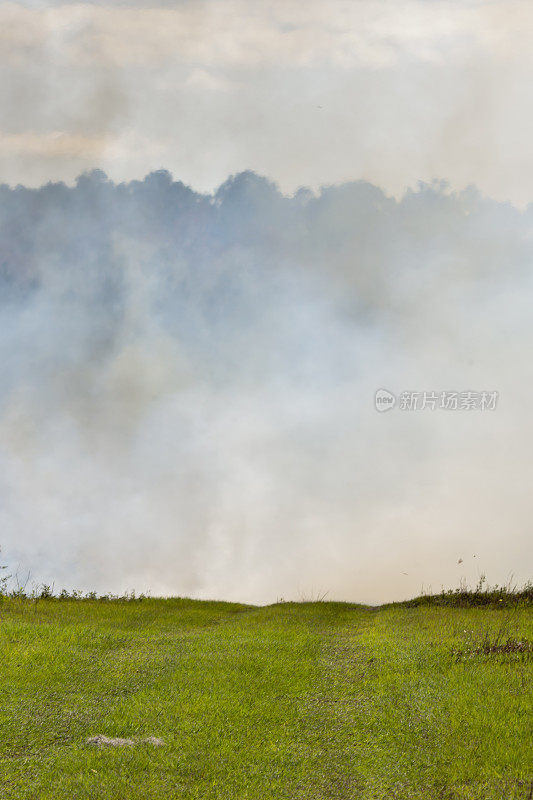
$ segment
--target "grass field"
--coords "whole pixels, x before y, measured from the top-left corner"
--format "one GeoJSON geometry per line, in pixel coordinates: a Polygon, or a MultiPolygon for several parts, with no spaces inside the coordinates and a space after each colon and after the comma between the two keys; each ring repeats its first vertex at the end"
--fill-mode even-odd
{"type": "Polygon", "coordinates": [[[464,608],[396,605],[377,609],[338,603],[286,603],[265,607],[184,600],[111,601],[2,598],[0,602],[0,798],[147,800],[154,798],[228,798],[232,800],[358,798],[529,800],[533,797],[533,658],[519,643],[533,640],[533,606],[464,608]],[[140,742],[126,748],[98,747],[85,742],[97,734],[125,738],[162,737],[163,747],[140,742]]]}

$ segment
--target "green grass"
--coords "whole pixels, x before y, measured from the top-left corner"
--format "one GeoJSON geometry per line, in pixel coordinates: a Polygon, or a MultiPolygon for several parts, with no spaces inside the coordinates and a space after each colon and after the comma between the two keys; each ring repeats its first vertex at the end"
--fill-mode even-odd
{"type": "Polygon", "coordinates": [[[533,799],[533,661],[528,652],[485,652],[478,644],[505,640],[533,641],[533,606],[456,608],[427,604],[416,607],[396,605],[375,609],[339,603],[282,604],[261,608],[233,604],[180,600],[111,601],[4,598],[0,600],[0,798],[143,800],[158,798],[315,800],[340,798],[511,800],[533,799]],[[97,734],[129,738],[158,735],[166,742],[160,749],[143,743],[127,749],[97,749],[84,740],[97,734]]]}

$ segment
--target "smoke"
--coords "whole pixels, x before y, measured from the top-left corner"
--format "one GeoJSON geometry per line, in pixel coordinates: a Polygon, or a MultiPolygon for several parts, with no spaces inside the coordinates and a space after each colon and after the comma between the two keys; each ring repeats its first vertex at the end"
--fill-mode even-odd
{"type": "Polygon", "coordinates": [[[36,579],[95,591],[141,591],[264,602],[317,596],[377,603],[487,574],[491,581],[526,580],[532,573],[528,472],[533,435],[529,416],[533,374],[529,349],[533,212],[483,198],[474,188],[456,194],[443,183],[423,184],[396,200],[364,181],[283,196],[273,183],[249,171],[230,178],[212,195],[199,194],[161,171],[127,184],[115,184],[99,171],[80,176],[74,187],[52,183],[37,189],[0,187],[0,357],[0,529],[4,560],[36,579]],[[399,410],[376,413],[373,394],[381,387],[393,391],[498,391],[499,401],[494,411],[399,410]]]}

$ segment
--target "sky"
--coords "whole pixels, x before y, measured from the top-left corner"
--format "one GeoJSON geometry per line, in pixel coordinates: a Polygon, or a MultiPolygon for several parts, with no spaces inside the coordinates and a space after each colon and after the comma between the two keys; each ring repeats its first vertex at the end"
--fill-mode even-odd
{"type": "Polygon", "coordinates": [[[529,175],[533,166],[532,46],[533,10],[528,0],[309,0],[190,0],[159,2],[28,2],[0,2],[0,171],[3,182],[36,186],[51,179],[72,182],[81,171],[99,166],[117,181],[137,178],[162,167],[200,191],[212,191],[230,175],[248,168],[270,177],[288,193],[304,185],[312,188],[355,179],[369,180],[397,196],[419,180],[446,179],[458,190],[473,183],[490,196],[522,205],[530,201],[529,175]]]}
{"type": "Polygon", "coordinates": [[[533,135],[531,5],[521,0],[357,0],[68,3],[0,2],[0,558],[22,582],[104,592],[141,592],[262,602],[322,598],[378,603],[481,580],[523,583],[533,574],[529,475],[533,438],[529,402],[532,391],[533,135]],[[396,406],[382,414],[374,404],[378,389],[394,394],[396,406]],[[458,407],[441,408],[442,397],[455,395],[458,407]]]}

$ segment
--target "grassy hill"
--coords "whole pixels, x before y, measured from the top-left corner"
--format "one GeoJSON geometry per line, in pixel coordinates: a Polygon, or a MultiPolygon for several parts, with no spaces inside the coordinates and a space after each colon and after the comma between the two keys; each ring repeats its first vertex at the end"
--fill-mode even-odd
{"type": "Polygon", "coordinates": [[[362,798],[505,800],[533,798],[533,604],[497,602],[475,607],[430,603],[373,608],[329,602],[274,605],[263,607],[179,599],[89,600],[0,597],[0,798],[143,800],[166,798],[308,800],[362,798]],[[134,740],[132,745],[118,747],[90,745],[86,739],[100,734],[134,740]],[[151,736],[163,738],[162,747],[141,740],[151,736]]]}

